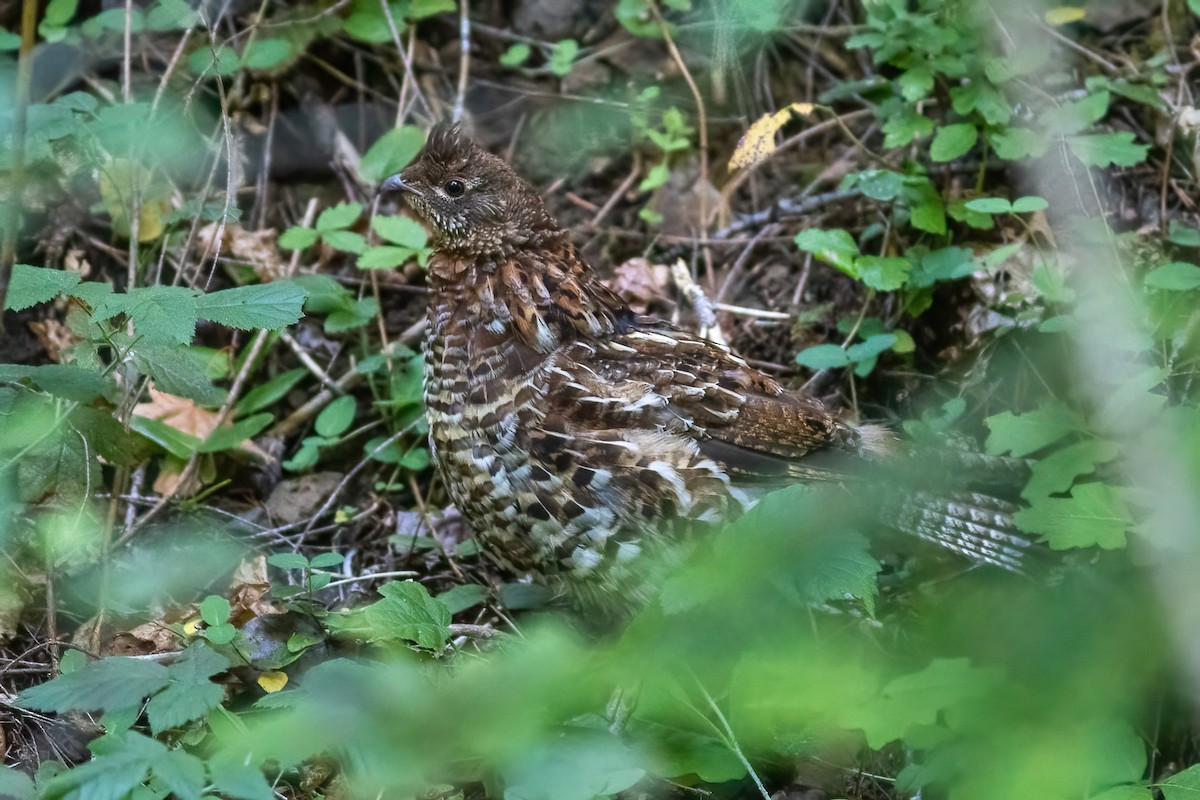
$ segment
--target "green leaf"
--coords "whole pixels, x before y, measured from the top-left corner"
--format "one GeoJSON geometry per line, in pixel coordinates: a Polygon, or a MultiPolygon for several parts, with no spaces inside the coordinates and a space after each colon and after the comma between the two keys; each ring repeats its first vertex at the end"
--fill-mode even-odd
{"type": "Polygon", "coordinates": [[[416,251],[406,247],[380,246],[368,247],[357,261],[357,267],[361,269],[393,269],[409,261],[416,255],[416,251]]]}
{"type": "Polygon", "coordinates": [[[454,586],[450,589],[438,595],[436,599],[444,604],[452,615],[477,605],[485,601],[488,595],[487,591],[481,585],[468,583],[454,586]]]}
{"type": "Polygon", "coordinates": [[[352,396],[347,395],[337,398],[321,411],[315,422],[315,430],[320,436],[331,438],[339,436],[349,428],[353,421],[356,411],[356,402],[352,396]]]}
{"type": "Polygon", "coordinates": [[[282,373],[256,386],[244,395],[233,408],[238,416],[245,416],[273,405],[287,395],[309,372],[301,366],[282,373]]]}
{"type": "Polygon", "coordinates": [[[403,216],[376,216],[371,225],[380,237],[394,244],[414,250],[420,250],[427,245],[428,237],[425,228],[416,220],[403,216]]]}
{"type": "Polygon", "coordinates": [[[223,754],[209,760],[209,768],[214,788],[222,795],[239,800],[275,800],[276,796],[264,777],[260,768],[252,763],[248,763],[242,758],[223,754]]]}
{"type": "Polygon", "coordinates": [[[204,644],[194,643],[187,648],[179,659],[169,667],[170,683],[163,690],[152,697],[148,703],[146,710],[152,733],[159,734],[205,716],[213,709],[220,705],[224,696],[223,688],[209,679],[213,676],[225,671],[231,666],[229,659],[204,644]]]}
{"type": "Polygon", "coordinates": [[[615,736],[603,731],[586,731],[578,728],[546,741],[542,746],[527,749],[504,769],[504,800],[593,800],[599,797],[611,797],[628,789],[643,779],[646,773],[635,751],[625,745],[615,736]]]}
{"type": "Polygon", "coordinates": [[[1079,476],[1092,473],[1098,464],[1113,460],[1118,454],[1118,447],[1113,442],[1098,440],[1086,440],[1066,446],[1035,462],[1031,469],[1031,477],[1021,494],[1024,499],[1031,501],[1037,498],[1067,492],[1079,476]]]}
{"type": "Polygon", "coordinates": [[[871,335],[864,341],[848,348],[846,354],[851,361],[856,362],[876,357],[880,354],[892,349],[897,341],[897,336],[891,333],[871,335]]]}
{"type": "Polygon", "coordinates": [[[1079,430],[1079,423],[1074,414],[1063,405],[1055,403],[1018,416],[1009,411],[987,418],[986,423],[990,431],[986,446],[987,453],[991,455],[1010,453],[1016,457],[1024,457],[1054,443],[1079,430]]]}
{"type": "Polygon", "coordinates": [[[865,285],[879,291],[892,291],[900,288],[905,284],[913,265],[907,258],[899,257],[860,256],[855,263],[858,274],[865,285]]]}
{"type": "Polygon", "coordinates": [[[130,429],[140,434],[158,445],[177,458],[186,459],[199,449],[201,441],[198,437],[185,433],[159,420],[135,415],[130,419],[130,429]]]}
{"type": "Polygon", "coordinates": [[[367,296],[357,300],[349,301],[345,307],[329,314],[326,320],[324,328],[327,333],[338,333],[364,326],[372,320],[379,312],[378,300],[371,296],[367,296]]]}
{"type": "Polygon", "coordinates": [[[217,625],[228,621],[232,610],[229,601],[221,595],[208,595],[201,603],[199,608],[202,621],[208,625],[217,625]]]}
{"type": "Polygon", "coordinates": [[[64,27],[74,18],[78,5],[78,0],[50,0],[46,7],[40,24],[52,27],[64,27]]]}
{"type": "Polygon", "coordinates": [[[151,770],[155,778],[163,783],[169,791],[182,800],[200,800],[207,783],[206,777],[207,773],[204,762],[184,749],[176,749],[163,754],[152,766],[151,770]]]}
{"type": "Polygon", "coordinates": [[[651,191],[667,183],[670,177],[670,172],[669,168],[665,162],[661,162],[654,165],[639,184],[638,191],[643,192],[651,191]]]}
{"type": "Polygon", "coordinates": [[[995,214],[1009,213],[1013,210],[1013,206],[1011,202],[1004,198],[978,198],[965,203],[966,208],[982,213],[995,214]]]}
{"type": "Polygon", "coordinates": [[[1171,243],[1181,246],[1191,248],[1200,248],[1200,231],[1182,225],[1176,220],[1171,220],[1169,224],[1168,239],[1171,243]]]}
{"type": "Polygon", "coordinates": [[[77,671],[28,688],[17,695],[16,704],[22,707],[50,712],[63,713],[70,711],[116,711],[140,705],[144,698],[157,692],[168,684],[170,673],[166,666],[141,659],[122,657],[109,657],[91,663],[77,671]]]}
{"type": "Polygon", "coordinates": [[[321,235],[327,244],[335,249],[354,254],[362,254],[366,248],[366,243],[364,237],[356,232],[341,230],[334,230],[321,235]]]}
{"type": "Polygon", "coordinates": [[[310,566],[310,562],[306,557],[298,553],[278,553],[272,555],[267,558],[267,563],[282,569],[305,569],[310,566]]]}
{"type": "Polygon", "coordinates": [[[356,202],[343,203],[324,209],[317,219],[316,228],[323,236],[331,232],[347,228],[358,220],[362,212],[362,205],[356,202]]]}
{"type": "Polygon", "coordinates": [[[420,129],[410,125],[392,129],[383,134],[364,154],[360,166],[363,176],[375,183],[380,183],[385,179],[403,170],[423,147],[425,136],[420,129]]]}
{"type": "Polygon", "coordinates": [[[229,426],[224,426],[213,431],[210,435],[198,448],[198,452],[205,453],[215,453],[233,449],[245,441],[257,435],[274,421],[274,415],[269,413],[263,413],[240,420],[229,426]]]}
{"type": "Polygon", "coordinates": [[[942,281],[954,280],[972,274],[977,268],[972,252],[966,248],[956,247],[948,247],[928,252],[915,247],[905,253],[914,264],[909,280],[909,285],[916,288],[925,288],[942,281]]]}
{"type": "Polygon", "coordinates": [[[988,140],[998,157],[1007,160],[1014,161],[1029,158],[1040,158],[1047,150],[1048,142],[1045,134],[1039,131],[1027,128],[1011,127],[1004,130],[988,133],[988,140]]]}
{"type": "Polygon", "coordinates": [[[932,90],[934,86],[934,76],[930,67],[926,63],[904,71],[896,80],[902,96],[909,102],[915,102],[927,96],[932,90]]]}
{"type": "Polygon", "coordinates": [[[237,628],[229,623],[220,623],[220,624],[209,626],[203,632],[204,637],[214,645],[221,646],[227,645],[233,641],[237,634],[237,628]]]}
{"type": "Polygon", "coordinates": [[[311,228],[300,226],[295,226],[286,230],[278,239],[278,244],[281,248],[295,250],[303,249],[315,244],[318,238],[318,234],[316,230],[311,228]]]}
{"type": "MultiPolygon", "coordinates": [[[[1158,785],[1163,794],[1164,800],[1195,800],[1200,794],[1200,764],[1189,767],[1177,773],[1158,785]]],[[[1194,13],[1199,13],[1193,8],[1194,13]]]]}
{"type": "Polygon", "coordinates": [[[8,364],[0,364],[0,382],[13,382],[28,379],[45,391],[57,397],[83,403],[87,403],[98,397],[113,398],[116,385],[112,378],[74,364],[53,364],[34,366],[27,366],[8,364]]]}
{"type": "Polygon", "coordinates": [[[12,798],[12,800],[34,800],[35,794],[35,787],[32,779],[24,773],[11,766],[0,765],[0,797],[12,798]]]}
{"type": "Polygon", "coordinates": [[[250,43],[242,55],[242,64],[246,69],[263,70],[269,70],[277,68],[294,59],[295,55],[293,44],[285,38],[278,38],[266,37],[257,39],[250,43]]]}
{"type": "Polygon", "coordinates": [[[318,568],[339,567],[346,562],[346,556],[335,552],[322,553],[313,557],[309,563],[312,568],[318,568]]]}
{"type": "Polygon", "coordinates": [[[421,20],[437,14],[455,11],[457,7],[452,0],[410,0],[408,8],[404,15],[408,20],[421,20]]]}
{"type": "Polygon", "coordinates": [[[548,65],[550,72],[559,77],[565,77],[570,71],[579,50],[578,42],[573,39],[565,39],[556,43],[552,49],[548,65]]]}
{"type": "Polygon", "coordinates": [[[877,749],[903,737],[913,728],[935,724],[943,710],[972,697],[985,694],[995,681],[994,673],[988,670],[975,668],[965,659],[935,659],[923,670],[894,679],[880,689],[878,696],[846,712],[841,722],[845,727],[862,729],[866,734],[868,746],[877,749]]]}
{"type": "Polygon", "coordinates": [[[198,23],[199,17],[195,10],[184,0],[158,0],[148,13],[146,19],[147,27],[154,31],[185,30],[198,23]]]}
{"type": "Polygon", "coordinates": [[[21,264],[15,264],[12,269],[5,305],[5,310],[20,311],[38,304],[47,302],[75,287],[81,280],[79,273],[69,271],[37,267],[21,264]]]}
{"type": "Polygon", "coordinates": [[[332,614],[326,619],[331,633],[370,643],[400,639],[413,642],[422,647],[433,650],[440,649],[449,639],[450,612],[446,605],[430,596],[423,585],[410,581],[385,583],[378,590],[384,598],[365,607],[351,611],[332,614]]]}
{"type": "Polygon", "coordinates": [[[137,369],[153,378],[157,388],[167,393],[193,400],[202,405],[220,405],[227,393],[213,384],[206,374],[207,358],[187,346],[161,343],[143,340],[138,342],[130,353],[137,369]]]}
{"type": "Polygon", "coordinates": [[[510,46],[505,53],[500,56],[499,63],[503,66],[511,68],[519,67],[528,60],[532,52],[529,45],[521,41],[510,46]]]}
{"type": "Polygon", "coordinates": [[[223,44],[218,46],[214,52],[213,48],[208,44],[192,52],[188,57],[188,65],[191,72],[196,75],[210,74],[224,77],[234,74],[240,67],[240,60],[238,54],[231,48],[223,44]]]}
{"type": "MultiPolygon", "coordinates": [[[[1153,795],[1149,787],[1129,784],[1114,787],[1099,794],[1089,796],[1089,800],[1153,800],[1153,795]]],[[[1194,793],[1188,793],[1189,800],[1194,800],[1194,793]]],[[[1164,792],[1164,797],[1171,800],[1171,797],[1164,792]]]]}
{"type": "Polygon", "coordinates": [[[837,345],[829,344],[820,344],[806,349],[797,354],[795,361],[800,365],[816,370],[844,367],[850,365],[851,360],[847,352],[837,345]]]}
{"type": "Polygon", "coordinates": [[[1013,520],[1021,530],[1040,535],[1052,549],[1058,550],[1096,546],[1105,549],[1117,549],[1125,546],[1126,532],[1132,524],[1132,520],[1118,489],[1106,484],[1093,482],[1075,486],[1068,498],[1043,497],[1034,499],[1028,508],[1013,514],[1013,520]]]}
{"type": "Polygon", "coordinates": [[[1069,149],[1084,165],[1105,168],[1111,166],[1130,167],[1144,162],[1148,154],[1149,146],[1135,143],[1135,134],[1126,130],[1115,133],[1077,136],[1066,139],[1069,149]]]}
{"type": "Polygon", "coordinates": [[[202,318],[230,327],[245,330],[263,329],[276,330],[295,323],[300,319],[307,292],[293,281],[278,280],[270,283],[222,290],[201,296],[198,301],[198,315],[202,318]]]}
{"type": "Polygon", "coordinates": [[[938,129],[930,146],[930,158],[936,162],[946,162],[964,155],[972,149],[978,139],[979,131],[975,125],[968,123],[958,123],[944,126],[938,129]]]}
{"type": "Polygon", "coordinates": [[[1015,213],[1031,213],[1044,210],[1050,205],[1044,198],[1037,196],[1023,196],[1013,201],[1012,210],[1015,213]]]}
{"type": "MultiPolygon", "coordinates": [[[[0,27],[0,52],[9,52],[19,50],[21,43],[21,36],[0,27]]],[[[2,781],[3,777],[0,777],[0,781],[2,781]]]]}
{"type": "Polygon", "coordinates": [[[849,233],[841,229],[826,230],[808,229],[797,234],[793,240],[802,251],[810,252],[820,260],[830,264],[851,277],[859,278],[855,263],[860,254],[858,246],[849,233]]]}
{"type": "Polygon", "coordinates": [[[1200,267],[1192,264],[1181,262],[1171,262],[1154,269],[1147,273],[1144,280],[1145,285],[1155,289],[1171,291],[1185,291],[1200,288],[1200,267]]]}
{"type": "Polygon", "coordinates": [[[198,292],[189,288],[163,285],[154,285],[132,289],[125,294],[111,293],[95,311],[93,317],[95,321],[104,321],[123,313],[131,322],[136,332],[144,340],[164,344],[187,344],[193,339],[198,315],[198,292]]]}

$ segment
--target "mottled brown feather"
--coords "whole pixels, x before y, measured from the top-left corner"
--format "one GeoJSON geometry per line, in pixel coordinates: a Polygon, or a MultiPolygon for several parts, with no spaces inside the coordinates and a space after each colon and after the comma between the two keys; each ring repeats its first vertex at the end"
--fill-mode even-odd
{"type": "MultiPolygon", "coordinates": [[[[720,346],[652,318],[637,316],[599,280],[531,187],[505,163],[448,126],[438,126],[415,163],[390,182],[433,230],[425,391],[433,457],[452,496],[495,560],[509,569],[533,573],[578,595],[608,590],[637,598],[648,590],[638,568],[647,552],[664,552],[663,544],[737,516],[754,501],[753,487],[789,479],[822,480],[843,478],[851,462],[882,458],[893,446],[891,435],[879,427],[849,425],[812,398],[790,391],[720,346]]],[[[972,522],[977,507],[962,503],[932,514],[913,508],[900,515],[918,534],[997,563],[1015,562],[1009,531],[990,507],[972,522]]]]}

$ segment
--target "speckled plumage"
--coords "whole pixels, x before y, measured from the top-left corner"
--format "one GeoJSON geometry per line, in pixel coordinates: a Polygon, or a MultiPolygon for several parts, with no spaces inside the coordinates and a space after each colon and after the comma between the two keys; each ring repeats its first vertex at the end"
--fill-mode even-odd
{"type": "MultiPolygon", "coordinates": [[[[890,434],[876,426],[849,426],[812,398],[789,391],[724,348],[655,319],[637,316],[595,276],[533,189],[504,162],[449,127],[438,126],[416,162],[384,187],[400,191],[433,231],[425,387],[433,457],[453,499],[496,562],[517,573],[529,573],[578,597],[608,593],[641,594],[638,566],[649,549],[737,516],[753,503],[752,488],[768,482],[839,477],[838,461],[881,457],[893,446],[890,434]]],[[[995,563],[1015,564],[1001,506],[961,499],[902,509],[895,518],[915,533],[995,563]]]]}

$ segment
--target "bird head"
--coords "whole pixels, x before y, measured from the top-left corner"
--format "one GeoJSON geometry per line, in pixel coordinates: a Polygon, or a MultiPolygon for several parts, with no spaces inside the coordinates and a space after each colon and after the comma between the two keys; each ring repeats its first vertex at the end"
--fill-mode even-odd
{"type": "Polygon", "coordinates": [[[439,124],[432,129],[422,151],[409,167],[384,182],[381,192],[401,192],[409,205],[433,231],[435,247],[454,252],[485,252],[525,244],[536,231],[556,226],[546,213],[540,197],[505,161],[490,153],[463,134],[457,125],[439,124]]]}

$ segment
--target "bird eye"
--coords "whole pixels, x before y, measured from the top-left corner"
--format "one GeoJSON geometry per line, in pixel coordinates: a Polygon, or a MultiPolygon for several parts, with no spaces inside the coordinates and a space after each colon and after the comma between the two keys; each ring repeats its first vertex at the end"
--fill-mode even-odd
{"type": "Polygon", "coordinates": [[[461,181],[456,179],[452,179],[445,182],[443,188],[447,195],[453,198],[461,197],[466,192],[466,185],[461,181]]]}

